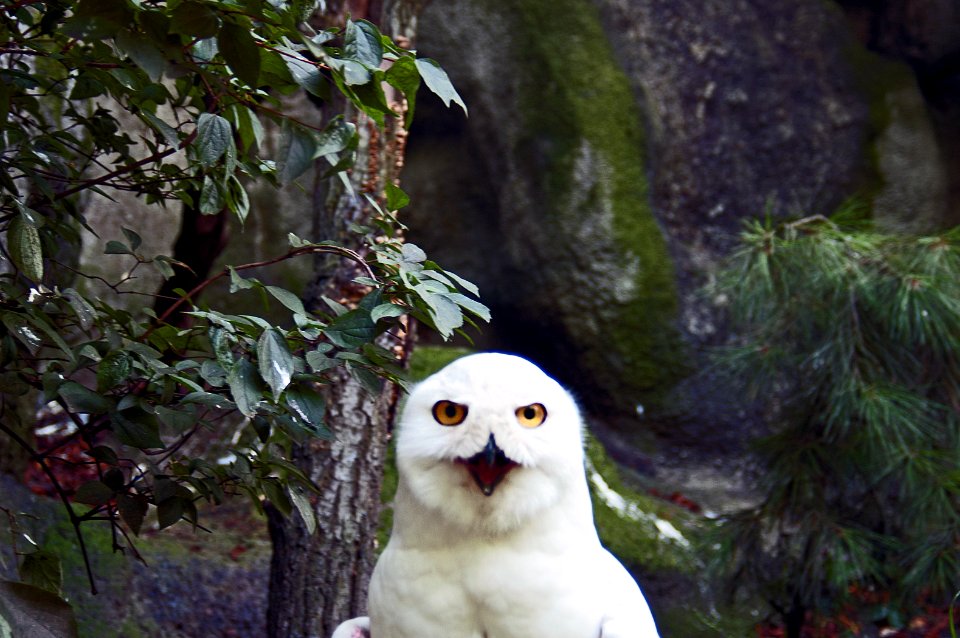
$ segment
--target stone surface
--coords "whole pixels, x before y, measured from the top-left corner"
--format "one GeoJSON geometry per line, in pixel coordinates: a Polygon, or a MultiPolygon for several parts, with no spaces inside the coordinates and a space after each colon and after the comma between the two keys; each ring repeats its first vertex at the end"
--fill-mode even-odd
{"type": "Polygon", "coordinates": [[[626,80],[612,57],[593,6],[576,0],[516,3],[508,8],[496,3],[457,1],[431,4],[422,17],[418,50],[441,60],[470,106],[470,118],[465,123],[455,114],[442,114],[440,127],[413,127],[404,182],[415,201],[410,238],[445,265],[480,283],[483,299],[493,307],[499,347],[524,351],[569,384],[578,381],[582,400],[591,405],[632,409],[637,402],[657,401],[678,377],[684,361],[672,324],[676,307],[674,276],[664,239],[650,211],[644,160],[645,143],[639,116],[626,80]]]}
{"type": "MultiPolygon", "coordinates": [[[[421,117],[414,126],[404,183],[413,196],[410,237],[441,263],[480,284],[483,300],[494,309],[494,327],[480,346],[517,350],[538,360],[576,390],[587,406],[627,431],[651,429],[678,440],[734,447],[758,421],[707,368],[706,350],[731,338],[723,323],[723,300],[706,297],[701,291],[735,241],[743,220],[768,215],[778,218],[829,213],[855,195],[888,227],[926,231],[950,218],[951,150],[943,135],[948,119],[928,110],[926,87],[907,64],[868,52],[851,26],[851,14],[832,2],[743,0],[564,0],[525,0],[506,7],[483,0],[457,0],[429,5],[421,20],[418,50],[441,61],[471,108],[468,120],[421,100],[421,117]]],[[[924,35],[929,55],[948,56],[947,23],[924,35]]],[[[950,9],[936,5],[948,24],[950,9]]]]}

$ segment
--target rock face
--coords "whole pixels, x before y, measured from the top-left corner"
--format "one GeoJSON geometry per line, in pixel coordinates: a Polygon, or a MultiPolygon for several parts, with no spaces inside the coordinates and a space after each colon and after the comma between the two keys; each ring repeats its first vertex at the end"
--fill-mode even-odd
{"type": "MultiPolygon", "coordinates": [[[[410,237],[440,262],[480,284],[484,301],[493,307],[495,331],[487,345],[520,351],[540,361],[577,390],[587,406],[627,417],[641,410],[666,429],[699,438],[706,431],[737,431],[746,418],[720,382],[701,374],[703,348],[728,339],[717,303],[697,292],[733,243],[744,218],[828,213],[854,195],[890,226],[926,228],[944,223],[952,186],[942,127],[930,113],[914,68],[867,51],[850,22],[856,10],[820,0],[552,0],[495,3],[490,0],[452,0],[429,4],[421,19],[418,51],[441,61],[471,109],[467,121],[423,103],[411,140],[404,183],[413,196],[410,237]]],[[[897,41],[926,68],[953,52],[950,27],[928,20],[897,41]]],[[[952,3],[928,0],[927,4],[957,22],[952,3]]],[[[856,11],[878,11],[867,3],[856,11]]]]}
{"type": "Polygon", "coordinates": [[[592,383],[580,385],[588,403],[598,406],[657,400],[677,379],[685,361],[672,322],[676,312],[675,278],[664,238],[651,212],[645,168],[645,142],[639,114],[624,76],[614,61],[593,7],[577,1],[510,3],[456,1],[430,4],[421,21],[420,53],[440,59],[468,101],[472,112],[465,125],[454,117],[451,128],[429,129],[415,125],[404,179],[420,209],[411,240],[420,241],[444,264],[465,272],[481,286],[508,347],[530,353],[568,383],[589,374],[592,383]]]}

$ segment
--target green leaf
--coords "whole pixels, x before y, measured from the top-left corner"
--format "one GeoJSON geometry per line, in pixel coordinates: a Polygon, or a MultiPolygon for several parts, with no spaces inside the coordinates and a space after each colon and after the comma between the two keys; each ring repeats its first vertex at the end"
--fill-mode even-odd
{"type": "Polygon", "coordinates": [[[351,374],[363,387],[368,393],[374,396],[379,395],[383,388],[383,379],[378,376],[368,368],[352,363],[348,363],[348,368],[351,374]]]}
{"type": "Polygon", "coordinates": [[[61,593],[62,583],[62,568],[59,556],[52,552],[40,548],[40,550],[26,554],[23,559],[19,569],[20,578],[25,583],[58,595],[61,593]]]}
{"type": "Polygon", "coordinates": [[[74,381],[67,381],[58,388],[58,395],[65,401],[72,412],[97,415],[107,413],[113,406],[113,402],[74,381]]]}
{"type": "Polygon", "coordinates": [[[374,77],[369,82],[353,87],[354,103],[356,104],[380,126],[384,125],[384,115],[398,116],[391,109],[387,102],[382,83],[378,77],[374,77]]]}
{"type": "Polygon", "coordinates": [[[72,288],[67,288],[62,293],[63,297],[66,298],[71,308],[76,315],[83,330],[89,330],[94,324],[96,312],[92,305],[81,295],[77,291],[72,288]]]}
{"type": "Polygon", "coordinates": [[[228,371],[227,379],[234,401],[241,413],[251,418],[256,412],[257,407],[262,400],[260,382],[256,369],[252,363],[246,358],[240,358],[228,371]]]}
{"type": "Polygon", "coordinates": [[[306,494],[298,486],[288,486],[288,493],[291,501],[301,516],[309,535],[311,535],[317,530],[317,523],[316,514],[310,501],[306,494]]]}
{"type": "Polygon", "coordinates": [[[471,282],[459,276],[455,273],[450,271],[443,271],[443,274],[457,282],[461,287],[474,296],[479,296],[479,290],[477,286],[471,282]]]}
{"type": "Polygon", "coordinates": [[[401,250],[402,261],[411,264],[422,264],[427,258],[426,253],[417,245],[410,243],[404,243],[401,250]]]}
{"type": "Polygon", "coordinates": [[[106,244],[104,254],[126,254],[133,255],[133,253],[128,246],[117,240],[109,240],[106,244]]]}
{"type": "Polygon", "coordinates": [[[240,290],[245,290],[254,288],[257,284],[255,279],[249,280],[242,277],[233,267],[227,266],[230,274],[230,294],[234,293],[240,290]]]}
{"type": "MultiPolygon", "coordinates": [[[[356,61],[347,59],[328,58],[328,63],[334,72],[336,77],[338,76],[342,83],[348,87],[364,85],[370,82],[373,76],[370,70],[362,64],[356,61]]],[[[349,96],[349,90],[342,91],[349,96]]]]}
{"type": "Polygon", "coordinates": [[[300,420],[309,425],[315,430],[322,429],[324,425],[325,405],[324,399],[317,389],[308,384],[298,382],[289,388],[286,395],[286,401],[290,409],[300,420]]]}
{"type": "Polygon", "coordinates": [[[157,449],[165,447],[159,435],[159,426],[154,417],[139,410],[129,410],[125,413],[115,412],[110,415],[111,424],[118,439],[121,443],[140,449],[157,449]]]}
{"type": "Polygon", "coordinates": [[[383,48],[381,42],[381,35],[376,26],[365,20],[355,21],[348,19],[346,23],[344,38],[343,57],[357,61],[371,69],[379,68],[383,55],[383,48]]]}
{"type": "Polygon", "coordinates": [[[257,88],[260,74],[260,53],[250,30],[232,22],[225,22],[221,28],[217,40],[220,54],[238,78],[251,88],[257,88]]]}
{"type": "Polygon", "coordinates": [[[305,315],[307,314],[302,302],[298,296],[288,290],[274,286],[265,286],[265,289],[275,298],[283,304],[286,308],[299,315],[305,315]]]}
{"type": "Polygon", "coordinates": [[[203,166],[209,166],[215,163],[227,150],[233,142],[229,122],[224,118],[218,115],[210,113],[201,113],[198,119],[197,126],[197,137],[194,143],[198,158],[203,166]]]}
{"type": "Polygon", "coordinates": [[[25,381],[18,372],[12,371],[0,372],[0,394],[12,396],[24,396],[32,387],[25,381]]]}
{"type": "Polygon", "coordinates": [[[65,24],[65,31],[72,35],[85,35],[92,40],[109,38],[114,36],[120,28],[124,28],[134,22],[134,15],[129,3],[115,0],[81,0],[74,10],[74,16],[65,24]]]}
{"type": "Polygon", "coordinates": [[[115,42],[118,48],[129,57],[138,66],[142,69],[152,81],[157,82],[162,76],[166,63],[164,55],[142,34],[123,29],[115,36],[115,42]]]}
{"type": "Polygon", "coordinates": [[[210,360],[205,360],[202,364],[200,374],[203,379],[212,386],[219,387],[226,383],[226,371],[218,362],[210,360]]]}
{"type": "Polygon", "coordinates": [[[3,315],[3,322],[5,326],[28,350],[31,354],[35,354],[43,344],[43,340],[21,315],[9,313],[3,315]]]}
{"type": "Polygon", "coordinates": [[[271,428],[271,422],[262,416],[256,415],[251,421],[251,425],[262,443],[266,443],[269,439],[271,428]]]}
{"type": "Polygon", "coordinates": [[[263,332],[258,340],[257,353],[260,374],[272,390],[274,401],[278,401],[281,394],[290,382],[294,369],[294,359],[288,347],[284,337],[277,329],[270,329],[263,332]]]}
{"type": "Polygon", "coordinates": [[[126,483],[126,478],[123,470],[116,467],[111,467],[104,472],[102,482],[115,492],[122,490],[126,483]]]}
{"type": "Polygon", "coordinates": [[[332,343],[342,348],[353,348],[358,347],[373,340],[376,335],[376,325],[371,319],[370,313],[361,309],[355,309],[337,317],[325,328],[325,333],[332,343]]]}
{"type": "Polygon", "coordinates": [[[406,309],[399,305],[391,303],[377,305],[371,312],[370,314],[372,322],[376,322],[383,318],[396,317],[401,316],[407,312],[406,309]]]}
{"type": "Polygon", "coordinates": [[[232,349],[232,341],[227,330],[218,326],[211,326],[208,332],[208,336],[217,359],[218,363],[226,370],[233,366],[234,360],[232,349]]]}
{"type": "Polygon", "coordinates": [[[77,76],[76,80],[69,96],[69,100],[84,100],[99,96],[106,92],[107,88],[101,80],[99,75],[96,72],[84,71],[77,76]]]}
{"type": "Polygon", "coordinates": [[[39,638],[78,638],[77,624],[71,605],[49,591],[27,584],[0,580],[0,632],[5,636],[27,636],[39,638]]]}
{"type": "Polygon", "coordinates": [[[292,511],[292,504],[287,494],[283,489],[278,479],[271,477],[261,480],[260,485],[267,499],[285,516],[289,516],[292,511]]]}
{"type": "Polygon", "coordinates": [[[220,22],[217,13],[205,4],[200,2],[186,1],[176,6],[171,15],[170,26],[170,31],[196,38],[211,38],[218,34],[220,22]]]}
{"type": "Polygon", "coordinates": [[[114,491],[104,483],[98,480],[94,480],[83,484],[78,488],[74,496],[74,501],[93,506],[98,506],[106,503],[114,496],[114,491]]]}
{"type": "Polygon", "coordinates": [[[7,230],[7,248],[11,259],[20,272],[27,278],[36,283],[41,283],[43,276],[43,254],[38,230],[21,215],[17,215],[11,220],[7,230]]]}
{"type": "Polygon", "coordinates": [[[317,158],[328,155],[333,155],[350,148],[354,148],[358,141],[355,123],[347,122],[339,114],[329,122],[320,135],[312,158],[317,158]]]}
{"type": "Polygon", "coordinates": [[[445,340],[451,336],[454,330],[463,325],[463,316],[459,306],[444,295],[425,291],[419,284],[416,288],[421,298],[428,305],[430,318],[434,327],[445,340]]]}
{"type": "Polygon", "coordinates": [[[128,241],[131,249],[135,251],[142,243],[142,239],[139,234],[131,229],[122,226],[121,230],[124,235],[128,241]]]}
{"type": "Polygon", "coordinates": [[[321,74],[317,64],[305,58],[293,50],[286,47],[276,47],[281,56],[295,83],[309,93],[319,97],[325,97],[329,92],[326,82],[321,74]]]}
{"type": "Polygon", "coordinates": [[[235,104],[230,107],[228,112],[240,137],[242,148],[246,150],[258,148],[262,144],[264,137],[264,130],[259,118],[253,110],[241,104],[235,104]]]}
{"type": "Polygon", "coordinates": [[[156,116],[146,111],[141,111],[139,114],[153,129],[157,131],[168,145],[175,148],[179,146],[180,142],[179,137],[176,130],[168,124],[156,116]]]}
{"type": "Polygon", "coordinates": [[[326,356],[323,352],[319,350],[310,351],[306,353],[305,358],[312,371],[318,373],[323,372],[338,365],[336,360],[326,356]]]}
{"type": "Polygon", "coordinates": [[[397,59],[385,72],[385,80],[405,96],[407,103],[404,126],[409,130],[413,120],[415,109],[417,92],[421,83],[420,75],[413,56],[406,55],[397,59]]]}
{"type": "Polygon", "coordinates": [[[489,322],[491,318],[489,309],[483,304],[477,301],[459,293],[452,293],[445,295],[446,298],[465,309],[484,321],[489,322]]]}
{"type": "Polygon", "coordinates": [[[184,515],[185,511],[185,503],[184,499],[174,497],[165,500],[157,505],[157,516],[159,529],[164,529],[177,523],[184,515]]]}
{"type": "Polygon", "coordinates": [[[100,393],[104,393],[122,383],[129,375],[132,369],[132,363],[129,355],[122,351],[113,351],[101,360],[97,368],[97,388],[100,393]]]}
{"type": "Polygon", "coordinates": [[[401,209],[408,205],[410,201],[410,197],[401,189],[390,182],[388,182],[385,187],[385,192],[387,199],[386,203],[389,210],[394,211],[401,209]]]}
{"type": "Polygon", "coordinates": [[[227,182],[227,204],[229,208],[237,217],[241,224],[244,223],[249,213],[250,207],[249,199],[245,189],[236,175],[229,175],[227,182]]]}
{"type": "Polygon", "coordinates": [[[123,521],[135,535],[139,536],[143,521],[148,510],[148,501],[145,496],[137,494],[123,494],[118,497],[117,502],[118,511],[123,521]]]}
{"type": "Polygon", "coordinates": [[[162,423],[172,428],[179,433],[184,432],[193,426],[197,423],[197,417],[195,409],[189,405],[184,409],[173,409],[163,406],[157,406],[155,410],[157,416],[162,423]]]}
{"type": "Polygon", "coordinates": [[[439,97],[448,108],[451,102],[453,102],[460,106],[466,115],[468,113],[466,105],[450,81],[446,73],[435,60],[428,58],[418,58],[415,62],[417,70],[429,89],[439,97]]]}
{"type": "Polygon", "coordinates": [[[281,184],[287,184],[300,176],[310,168],[316,153],[317,143],[313,135],[309,132],[285,119],[283,123],[280,146],[280,150],[277,161],[277,174],[281,184]]]}
{"type": "Polygon", "coordinates": [[[181,404],[198,404],[216,408],[224,408],[231,402],[223,396],[208,392],[201,391],[199,392],[192,392],[184,396],[180,401],[181,404]]]}
{"type": "Polygon", "coordinates": [[[219,213],[223,209],[225,204],[222,192],[217,182],[209,175],[205,174],[199,198],[199,209],[202,214],[206,215],[219,213]]]}

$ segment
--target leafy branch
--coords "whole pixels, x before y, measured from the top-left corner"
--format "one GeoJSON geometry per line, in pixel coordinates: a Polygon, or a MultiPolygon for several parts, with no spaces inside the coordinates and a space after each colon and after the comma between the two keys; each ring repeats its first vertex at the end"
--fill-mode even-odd
{"type": "Polygon", "coordinates": [[[330,166],[325,176],[347,184],[362,132],[342,114],[315,125],[288,115],[283,98],[303,90],[326,101],[338,94],[366,122],[409,124],[421,82],[447,103],[464,104],[440,66],[396,45],[370,22],[348,19],[343,28],[315,32],[306,25],[303,3],[243,2],[128,3],[111,0],[65,0],[58,3],[19,1],[0,8],[0,39],[6,64],[0,71],[0,244],[0,410],[55,410],[62,437],[33,441],[33,432],[5,419],[0,425],[1,438],[22,449],[69,514],[94,593],[96,586],[83,535],[83,524],[108,524],[116,550],[138,554],[134,543],[146,524],[164,529],[184,521],[200,529],[199,506],[243,493],[259,509],[266,498],[281,511],[313,515],[298,495],[311,483],[289,460],[292,445],[329,435],[323,391],[336,370],[344,370],[371,392],[380,392],[385,382],[404,383],[403,371],[395,353],[377,342],[383,334],[403,334],[412,318],[448,337],[490,314],[476,298],[476,287],[430,261],[419,247],[402,243],[394,210],[405,204],[406,196],[392,183],[386,194],[365,191],[357,204],[375,212],[376,229],[357,229],[351,248],[328,241],[309,242],[292,236],[290,249],[277,257],[227,268],[197,283],[159,314],[116,307],[87,288],[97,280],[119,294],[138,267],[155,267],[167,279],[184,265],[162,254],[148,259],[139,253],[141,235],[123,227],[126,242],[107,241],[104,258],[137,260],[121,281],[111,282],[56,254],[61,245],[79,250],[82,236],[93,234],[84,214],[86,196],[108,198],[116,191],[130,191],[151,206],[177,200],[202,215],[230,212],[241,224],[252,211],[247,190],[254,181],[277,186],[293,182],[321,161],[330,166]],[[309,311],[294,292],[243,275],[296,257],[319,253],[338,256],[356,263],[358,298],[346,304],[328,298],[309,311]],[[252,291],[281,308],[282,322],[199,305],[200,293],[227,279],[232,293],[252,291]],[[282,132],[278,152],[269,156],[265,129],[272,124],[282,132]],[[168,323],[173,314],[187,309],[194,323],[182,329],[168,323]],[[410,107],[402,114],[385,96],[387,86],[410,107]]]}

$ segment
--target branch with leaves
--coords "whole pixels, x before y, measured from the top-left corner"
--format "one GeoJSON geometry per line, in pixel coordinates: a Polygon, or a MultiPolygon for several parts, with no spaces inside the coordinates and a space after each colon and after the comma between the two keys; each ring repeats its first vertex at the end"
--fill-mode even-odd
{"type": "MultiPolygon", "coordinates": [[[[196,285],[160,315],[114,307],[84,288],[92,276],[80,266],[51,267],[57,245],[78,246],[87,227],[80,195],[109,197],[113,190],[133,191],[150,206],[180,200],[206,215],[228,210],[242,223],[251,212],[246,186],[254,180],[281,186],[295,180],[320,161],[330,166],[326,176],[352,188],[344,172],[353,164],[360,137],[355,125],[338,116],[314,126],[286,115],[283,96],[302,90],[323,101],[338,93],[378,126],[390,118],[409,124],[421,82],[448,104],[465,105],[437,63],[397,46],[370,22],[347,20],[345,27],[317,32],[306,24],[313,3],[251,0],[240,6],[221,0],[169,3],[104,0],[66,0],[54,3],[21,2],[0,7],[0,140],[0,238],[0,391],[11,400],[33,401],[56,412],[66,438],[43,442],[1,423],[4,438],[23,448],[60,498],[83,548],[83,526],[96,522],[112,527],[115,549],[130,548],[151,515],[160,529],[183,522],[200,526],[198,504],[246,493],[258,509],[266,498],[281,510],[313,517],[305,496],[311,482],[288,460],[291,444],[329,435],[319,386],[329,382],[331,371],[344,368],[373,393],[385,382],[404,383],[395,353],[374,343],[385,331],[399,336],[411,318],[436,329],[445,338],[490,315],[471,284],[431,262],[419,247],[403,243],[396,212],[409,198],[391,183],[385,193],[350,193],[373,212],[374,228],[357,228],[360,249],[290,236],[290,250],[274,259],[230,267],[196,285]],[[350,305],[331,299],[309,310],[293,292],[244,276],[244,272],[313,253],[330,253],[361,263],[364,274],[355,281],[363,297],[350,305]],[[284,313],[281,323],[201,305],[198,294],[220,281],[229,281],[231,293],[257,294],[284,313]],[[66,444],[80,447],[89,479],[69,490],[58,473],[66,444]],[[221,432],[228,426],[242,433],[235,444],[191,456],[183,452],[204,432],[221,432]],[[283,131],[278,155],[264,156],[265,121],[283,131]],[[187,306],[194,323],[184,329],[166,320],[187,306]],[[405,113],[394,112],[384,94],[387,86],[406,106],[405,113]],[[135,138],[123,122],[142,121],[143,133],[135,138]],[[77,284],[57,280],[61,272],[81,275],[77,284]]],[[[129,260],[169,278],[183,265],[164,255],[144,256],[136,229],[123,228],[125,241],[110,240],[103,248],[107,258],[129,260]]],[[[118,293],[131,279],[109,286],[118,293]]],[[[93,590],[94,576],[83,550],[93,590]]]]}

